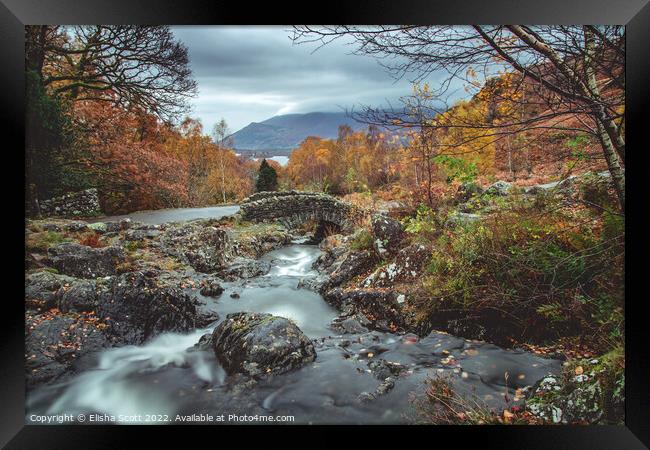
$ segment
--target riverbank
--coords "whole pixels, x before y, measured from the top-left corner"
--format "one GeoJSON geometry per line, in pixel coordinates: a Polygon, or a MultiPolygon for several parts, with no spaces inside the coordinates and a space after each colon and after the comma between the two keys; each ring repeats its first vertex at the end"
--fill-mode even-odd
{"type": "MultiPolygon", "coordinates": [[[[422,315],[422,301],[435,299],[424,289],[437,250],[427,228],[429,218],[419,215],[405,225],[384,215],[377,215],[351,235],[329,235],[318,248],[294,243],[307,239],[274,223],[251,224],[232,218],[157,225],[128,222],[87,223],[61,220],[28,222],[26,233],[27,367],[33,409],[54,407],[65,391],[77,402],[83,393],[70,393],[70,388],[94,368],[111,367],[133,359],[147,361],[143,367],[128,367],[129,378],[163,380],[169,391],[180,392],[187,402],[170,401],[169,409],[195,413],[197,406],[215,413],[226,406],[244,413],[274,410],[288,413],[299,407],[306,423],[445,422],[439,413],[440,397],[433,388],[447,382],[460,405],[481,404],[482,411],[465,415],[461,423],[611,423],[621,416],[622,392],[618,368],[623,362],[622,354],[611,353],[604,358],[573,352],[575,345],[543,347],[541,341],[507,340],[513,328],[494,327],[469,309],[456,308],[456,315],[467,314],[469,323],[480,328],[458,328],[451,315],[437,323],[422,315]],[[314,360],[263,369],[262,380],[243,373],[224,373],[224,352],[214,340],[217,325],[232,320],[229,315],[242,311],[270,313],[275,317],[288,317],[307,337],[315,355],[314,360]],[[158,351],[175,341],[183,342],[162,353],[158,351]],[[603,414],[603,397],[613,406],[603,414]],[[506,351],[484,340],[512,348],[506,351]],[[240,394],[254,386],[251,396],[240,394]],[[196,352],[186,348],[199,343],[196,352]]],[[[438,224],[438,237],[460,232],[465,225],[438,224]]],[[[131,388],[122,376],[109,381],[123,394],[131,388]]],[[[256,325],[251,327],[250,338],[267,335],[256,325]]]]}

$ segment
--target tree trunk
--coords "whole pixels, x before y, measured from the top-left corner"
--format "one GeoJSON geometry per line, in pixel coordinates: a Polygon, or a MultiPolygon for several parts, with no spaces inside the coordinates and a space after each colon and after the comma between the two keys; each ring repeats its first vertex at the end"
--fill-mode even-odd
{"type": "MultiPolygon", "coordinates": [[[[624,142],[622,148],[617,147],[611,137],[612,134],[608,127],[615,126],[607,117],[606,113],[602,104],[596,103],[592,108],[594,114],[598,132],[598,137],[601,143],[603,151],[615,188],[619,201],[621,211],[625,213],[625,175],[619,160],[620,152],[624,153],[624,142]]],[[[587,85],[589,90],[596,99],[600,98],[600,93],[597,83],[595,71],[592,65],[595,44],[592,32],[588,27],[584,27],[585,41],[585,71],[587,79],[587,85]]]]}

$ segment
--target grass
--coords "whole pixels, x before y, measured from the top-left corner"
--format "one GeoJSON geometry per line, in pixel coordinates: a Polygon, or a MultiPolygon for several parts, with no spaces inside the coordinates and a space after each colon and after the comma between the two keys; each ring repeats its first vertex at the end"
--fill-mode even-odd
{"type": "Polygon", "coordinates": [[[367,229],[363,228],[355,233],[350,242],[350,248],[355,251],[368,250],[373,248],[373,238],[372,233],[367,229]]]}
{"type": "Polygon", "coordinates": [[[51,247],[65,242],[69,242],[71,240],[61,233],[53,231],[42,231],[29,234],[26,237],[26,249],[28,252],[39,253],[45,253],[51,247]]]}

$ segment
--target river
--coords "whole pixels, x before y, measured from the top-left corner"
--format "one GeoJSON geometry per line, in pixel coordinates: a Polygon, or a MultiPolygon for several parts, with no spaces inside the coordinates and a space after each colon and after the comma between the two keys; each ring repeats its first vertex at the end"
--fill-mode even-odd
{"type": "Polygon", "coordinates": [[[165,333],[142,345],[108,349],[99,354],[95,367],[59,384],[39,388],[28,395],[27,417],[36,414],[99,414],[120,423],[152,423],[152,417],[176,424],[176,415],[209,414],[217,418],[210,423],[244,423],[228,419],[230,415],[294,416],[293,423],[328,424],[410,423],[414,413],[410,398],[413,392],[422,393],[425,378],[437,375],[450,375],[459,391],[471,394],[500,410],[505,392],[512,397],[516,388],[528,385],[550,373],[559,373],[561,363],[521,351],[506,350],[484,342],[470,341],[442,333],[434,333],[424,338],[379,332],[334,336],[328,325],[337,314],[317,293],[297,287],[301,278],[317,276],[311,267],[321,252],[316,246],[295,243],[263,256],[273,265],[269,274],[252,279],[222,284],[226,290],[217,300],[196,294],[224,319],[227,313],[239,311],[267,312],[292,319],[316,343],[317,359],[296,371],[261,381],[252,386],[234,382],[237,377],[227,377],[212,353],[191,349],[202,335],[212,331],[215,325],[186,334],[165,333]],[[358,397],[361,392],[373,392],[381,382],[368,369],[372,359],[382,359],[403,366],[394,388],[370,402],[359,402],[358,397]],[[241,298],[230,298],[232,292],[237,292],[241,298]]]}

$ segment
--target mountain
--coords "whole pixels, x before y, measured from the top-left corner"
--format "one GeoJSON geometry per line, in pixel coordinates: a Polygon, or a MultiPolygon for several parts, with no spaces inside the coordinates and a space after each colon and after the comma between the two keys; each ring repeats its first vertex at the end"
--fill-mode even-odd
{"type": "Polygon", "coordinates": [[[262,122],[253,122],[231,135],[234,141],[234,147],[239,150],[254,150],[258,151],[281,150],[290,150],[296,148],[307,136],[317,136],[323,138],[336,138],[338,133],[338,126],[346,124],[356,130],[364,129],[366,125],[355,121],[343,112],[314,112],[302,114],[291,114],[275,116],[262,122]]]}

